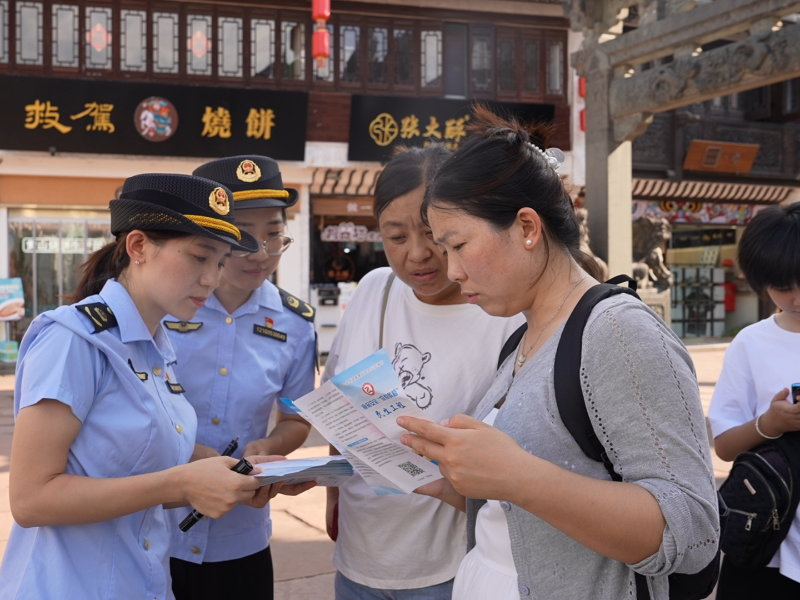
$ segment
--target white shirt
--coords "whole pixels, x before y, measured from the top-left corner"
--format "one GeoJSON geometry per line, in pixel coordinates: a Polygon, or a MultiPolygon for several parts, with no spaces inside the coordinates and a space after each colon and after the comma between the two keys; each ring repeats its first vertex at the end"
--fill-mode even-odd
{"type": "MultiPolygon", "coordinates": [[[[519,600],[518,577],[514,562],[506,513],[511,505],[505,501],[488,500],[478,511],[476,523],[476,545],[467,555],[462,562],[455,579],[452,598],[456,600],[484,600],[488,598],[495,600],[519,600]]],[[[482,421],[489,425],[493,425],[499,409],[494,408],[482,421]]]]}
{"type": "MultiPolygon", "coordinates": [[[[800,334],[781,329],[773,316],[748,327],[741,331],[732,342],[725,355],[723,369],[716,386],[709,411],[709,418],[715,438],[731,428],[741,425],[766,412],[773,398],[780,390],[800,381],[800,334]]],[[[796,515],[788,535],[768,566],[779,568],[782,575],[800,583],[800,519],[796,515]]]]}
{"type": "MultiPolygon", "coordinates": [[[[488,316],[478,306],[467,304],[438,306],[421,303],[410,287],[395,278],[388,300],[384,331],[384,345],[407,395],[436,423],[459,413],[471,414],[490,385],[495,373],[500,349],[509,335],[525,321],[521,315],[508,319],[488,316]]],[[[464,514],[439,500],[415,494],[377,496],[359,476],[354,476],[340,488],[338,535],[333,563],[345,577],[362,585],[378,589],[412,589],[436,585],[454,578],[466,550],[464,514]]],[[[348,305],[328,358],[323,382],[329,379],[377,350],[384,291],[391,269],[381,268],[371,272],[362,279],[348,305]]]]}

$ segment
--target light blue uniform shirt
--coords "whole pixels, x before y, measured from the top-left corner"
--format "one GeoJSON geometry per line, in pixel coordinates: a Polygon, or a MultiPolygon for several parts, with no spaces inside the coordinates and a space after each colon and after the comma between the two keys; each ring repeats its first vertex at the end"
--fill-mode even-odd
{"type": "MultiPolygon", "coordinates": [[[[266,281],[230,316],[213,294],[191,323],[182,325],[170,317],[166,319],[169,335],[178,359],[175,369],[189,401],[196,410],[198,421],[197,442],[222,452],[235,437],[240,437],[238,450],[233,455],[238,458],[249,441],[266,437],[269,418],[274,403],[279,396],[297,398],[313,390],[315,381],[316,340],[312,323],[284,305],[277,287],[266,281]]],[[[173,557],[196,563],[225,561],[249,556],[265,549],[272,534],[268,505],[261,509],[238,505],[218,521],[208,518],[199,522],[186,534],[177,527],[187,510],[172,510],[167,522],[171,532],[171,552],[173,557]]]]}
{"type": "MultiPolygon", "coordinates": [[[[119,323],[95,334],[94,323],[72,305],[47,312],[34,319],[20,346],[15,393],[15,413],[48,397],[68,405],[82,425],[69,451],[65,473],[98,478],[116,478],[156,472],[188,462],[194,446],[197,421],[193,410],[181,393],[169,389],[166,373],[174,385],[176,380],[172,367],[176,357],[162,326],[151,336],[127,291],[114,280],[107,282],[99,295],[90,297],[77,304],[106,303],[119,323]]],[[[165,511],[161,505],[109,521],[85,525],[43,527],[23,529],[14,523],[0,573],[0,599],[60,600],[65,598],[158,600],[173,599],[169,570],[169,538],[165,522],[165,511]]]]}

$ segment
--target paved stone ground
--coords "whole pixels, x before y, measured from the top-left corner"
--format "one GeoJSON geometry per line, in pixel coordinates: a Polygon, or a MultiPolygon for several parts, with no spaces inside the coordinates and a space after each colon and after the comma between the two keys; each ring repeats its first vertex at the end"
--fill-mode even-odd
{"type": "MultiPolygon", "coordinates": [[[[295,498],[279,496],[272,501],[273,533],[272,544],[275,578],[275,597],[281,600],[333,600],[333,579],[335,570],[331,562],[334,543],[327,538],[324,521],[325,488],[317,488],[295,498]]],[[[8,502],[8,476],[13,425],[13,375],[0,375],[0,557],[4,552],[13,521],[8,502]]],[[[707,412],[714,386],[722,367],[722,360],[726,344],[690,346],[690,351],[695,362],[703,404],[707,412]]],[[[327,442],[314,430],[306,444],[292,455],[296,457],[320,456],[327,454],[327,442]]],[[[718,483],[723,481],[731,464],[719,460],[712,451],[718,483]]]]}

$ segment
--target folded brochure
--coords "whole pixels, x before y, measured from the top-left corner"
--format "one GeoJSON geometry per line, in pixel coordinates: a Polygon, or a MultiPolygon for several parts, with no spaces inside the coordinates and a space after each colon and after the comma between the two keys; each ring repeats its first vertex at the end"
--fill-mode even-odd
{"type": "Polygon", "coordinates": [[[283,481],[287,486],[311,481],[315,481],[319,486],[337,487],[353,475],[353,468],[344,456],[328,456],[315,458],[292,459],[256,464],[263,470],[254,477],[261,479],[261,486],[283,481]]]}
{"type": "Polygon", "coordinates": [[[406,397],[386,351],[382,349],[344,371],[312,392],[294,401],[281,397],[282,402],[296,411],[316,428],[347,460],[377,495],[410,493],[421,486],[442,478],[438,465],[418,455],[401,443],[400,438],[406,431],[395,422],[399,416],[408,416],[431,421],[414,402],[406,397]]]}

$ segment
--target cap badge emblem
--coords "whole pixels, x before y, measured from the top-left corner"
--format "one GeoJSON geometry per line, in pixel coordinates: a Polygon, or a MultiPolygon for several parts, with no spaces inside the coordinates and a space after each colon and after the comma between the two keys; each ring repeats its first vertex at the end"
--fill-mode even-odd
{"type": "Polygon", "coordinates": [[[209,196],[209,207],[215,212],[220,215],[227,215],[230,211],[230,205],[228,196],[225,190],[220,187],[214,188],[209,196]]]}
{"type": "Polygon", "coordinates": [[[236,175],[238,179],[244,182],[251,183],[257,181],[261,178],[261,171],[257,164],[251,160],[248,159],[241,162],[237,168],[236,175]]]}

